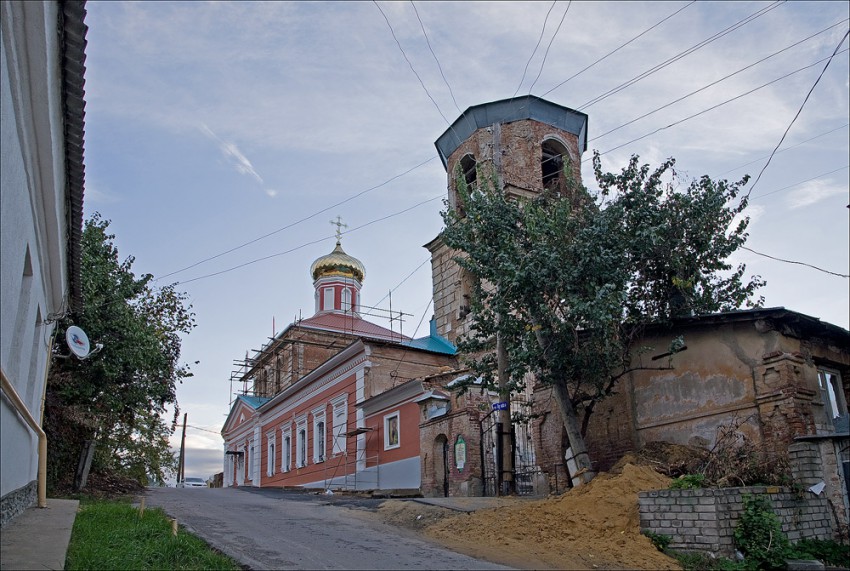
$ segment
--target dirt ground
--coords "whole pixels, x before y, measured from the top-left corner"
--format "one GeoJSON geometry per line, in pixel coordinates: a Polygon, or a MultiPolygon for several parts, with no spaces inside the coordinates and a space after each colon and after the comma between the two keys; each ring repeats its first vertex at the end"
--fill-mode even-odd
{"type": "Polygon", "coordinates": [[[499,508],[464,513],[413,502],[385,502],[379,510],[380,517],[387,523],[416,530],[454,550],[488,560],[524,569],[679,569],[677,562],[659,552],[646,537],[640,534],[637,492],[645,490],[668,488],[671,480],[648,466],[621,462],[611,473],[598,475],[591,483],[572,490],[562,496],[539,500],[503,499],[499,508]]]}

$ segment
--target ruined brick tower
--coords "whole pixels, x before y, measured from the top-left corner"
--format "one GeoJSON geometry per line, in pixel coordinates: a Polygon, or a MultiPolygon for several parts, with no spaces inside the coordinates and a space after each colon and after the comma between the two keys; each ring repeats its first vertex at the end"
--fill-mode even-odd
{"type": "MultiPolygon", "coordinates": [[[[521,197],[532,197],[547,188],[563,187],[564,165],[570,164],[573,176],[580,180],[581,155],[587,147],[587,115],[531,95],[469,107],[439,138],[435,144],[448,176],[448,199],[450,208],[458,208],[457,180],[462,176],[468,185],[478,184],[479,173],[491,173],[498,187],[504,192],[521,197]]],[[[472,281],[452,259],[453,253],[438,237],[424,246],[431,251],[434,309],[438,333],[453,342],[466,331],[472,281]]]]}

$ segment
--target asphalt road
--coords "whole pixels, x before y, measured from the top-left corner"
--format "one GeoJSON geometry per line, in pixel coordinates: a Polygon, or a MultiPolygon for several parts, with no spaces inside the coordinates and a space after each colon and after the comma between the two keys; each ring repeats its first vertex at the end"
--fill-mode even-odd
{"type": "Polygon", "coordinates": [[[369,509],[377,506],[378,500],[353,500],[338,496],[319,496],[295,492],[278,491],[262,493],[233,489],[194,489],[152,488],[147,491],[147,505],[161,507],[181,524],[216,548],[251,569],[507,569],[501,566],[453,552],[371,519],[357,516],[350,508],[369,509]]]}

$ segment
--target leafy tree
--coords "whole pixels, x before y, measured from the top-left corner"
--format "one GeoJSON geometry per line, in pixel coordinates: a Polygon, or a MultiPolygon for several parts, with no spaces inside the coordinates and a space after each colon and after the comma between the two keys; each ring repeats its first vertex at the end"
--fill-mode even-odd
{"type": "MultiPolygon", "coordinates": [[[[571,176],[571,165],[564,166],[566,184],[560,188],[547,189],[532,200],[522,200],[502,192],[494,173],[479,172],[477,187],[468,188],[462,176],[457,180],[461,210],[445,210],[443,240],[458,253],[457,262],[478,278],[471,300],[472,323],[469,334],[459,341],[459,348],[490,389],[497,389],[497,338],[506,351],[508,384],[503,390],[521,391],[532,372],[536,379],[552,386],[574,455],[587,480],[594,476],[583,439],[594,405],[614,392],[618,379],[632,369],[631,351],[645,324],[668,322],[675,317],[734,309],[745,304],[760,305],[752,296],[763,283],[759,276],[744,281],[745,265],[732,269],[727,258],[746,241],[749,218],[742,216],[748,201],[738,196],[747,179],[735,184],[703,177],[681,188],[672,158],[653,171],[635,155],[620,174],[603,173],[598,155],[594,155],[594,170],[601,189],[593,196],[571,176]]],[[[671,342],[671,353],[681,348],[682,339],[671,342]]]]}
{"type": "Polygon", "coordinates": [[[189,367],[180,362],[181,334],[188,334],[194,326],[194,316],[184,294],[175,290],[174,286],[154,287],[150,273],[137,278],[132,271],[133,256],[120,261],[113,234],[108,231],[109,222],[96,213],[86,222],[82,237],[82,275],[84,304],[80,312],[60,324],[60,333],[73,323],[82,327],[93,342],[103,343],[103,350],[86,360],[56,358],[49,377],[46,424],[50,433],[52,478],[54,485],[73,472],[84,440],[95,440],[97,444],[94,468],[120,472],[146,483],[148,474],[161,481],[174,465],[174,458],[168,447],[168,438],[173,431],[177,414],[176,384],[191,375],[189,367]],[[170,425],[161,417],[168,405],[174,405],[175,413],[170,425]]]}

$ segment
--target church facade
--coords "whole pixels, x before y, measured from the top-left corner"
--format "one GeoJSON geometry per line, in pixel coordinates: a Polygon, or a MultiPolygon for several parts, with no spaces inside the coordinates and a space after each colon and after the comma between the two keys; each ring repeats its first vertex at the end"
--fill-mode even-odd
{"type": "Polygon", "coordinates": [[[251,388],[235,399],[222,432],[225,441],[224,480],[225,486],[298,486],[328,489],[419,489],[421,478],[419,436],[420,406],[416,400],[427,392],[428,378],[439,372],[456,369],[455,348],[433,330],[426,338],[413,339],[363,319],[360,313],[360,291],[366,271],[361,262],[345,253],[338,238],[335,250],[312,263],[311,274],[315,291],[315,315],[291,324],[244,365],[238,380],[251,388]]]}

